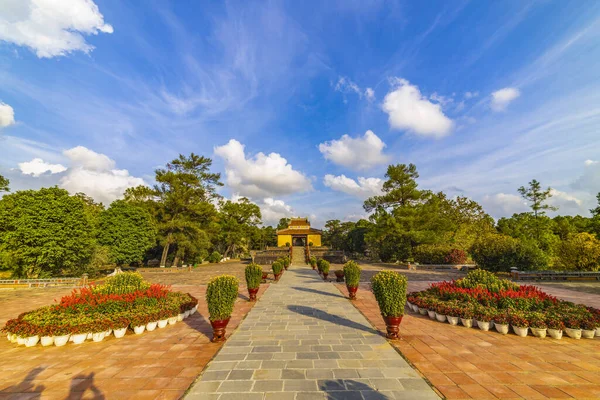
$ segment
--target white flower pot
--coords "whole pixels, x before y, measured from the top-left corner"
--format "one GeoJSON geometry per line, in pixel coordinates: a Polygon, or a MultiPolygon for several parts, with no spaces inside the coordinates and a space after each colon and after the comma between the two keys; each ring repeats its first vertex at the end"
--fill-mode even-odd
{"type": "Polygon", "coordinates": [[[6,335],[8,341],[10,342],[11,341],[11,337],[12,335],[9,331],[6,335]]]}
{"type": "Polygon", "coordinates": [[[25,339],[25,346],[28,347],[32,347],[36,345],[39,341],[39,336],[35,335],[37,336],[32,336],[25,339]]]}
{"type": "Polygon", "coordinates": [[[125,328],[114,329],[113,331],[115,338],[121,338],[126,335],[127,327],[123,327],[125,328]]]}
{"type": "Polygon", "coordinates": [[[541,338],[545,338],[547,333],[547,328],[538,328],[530,327],[532,334],[536,337],[541,338]]]}
{"type": "Polygon", "coordinates": [[[86,339],[88,335],[87,333],[84,333],[80,334],[73,334],[71,337],[71,341],[75,344],[79,344],[83,343],[86,339]]]}
{"type": "Polygon", "coordinates": [[[587,330],[583,329],[582,332],[582,337],[588,339],[593,339],[595,335],[595,330],[587,330]]]}
{"type": "Polygon", "coordinates": [[[428,311],[428,315],[430,319],[434,320],[435,318],[435,313],[436,315],[435,311],[429,310],[428,311]]]}
{"type": "Polygon", "coordinates": [[[548,328],[547,332],[551,338],[559,340],[562,338],[563,332],[562,330],[552,329],[548,328]]]}
{"type": "Polygon", "coordinates": [[[521,337],[523,337],[527,336],[528,330],[530,328],[526,327],[517,327],[513,325],[511,325],[513,330],[515,334],[521,337]]]}
{"type": "Polygon", "coordinates": [[[565,331],[570,338],[576,339],[580,339],[581,337],[582,331],[581,329],[577,329],[565,328],[565,331]]]}
{"type": "Polygon", "coordinates": [[[501,324],[495,323],[495,328],[497,331],[498,332],[502,334],[507,334],[509,330],[509,325],[507,324],[501,324]]]}
{"type": "Polygon", "coordinates": [[[168,324],[170,325],[174,325],[177,321],[177,317],[171,317],[169,318],[168,319],[168,324]]]}
{"type": "Polygon", "coordinates": [[[10,339],[11,343],[17,343],[18,339],[18,336],[15,334],[11,334],[11,338],[10,339]]]}
{"type": "Polygon", "coordinates": [[[192,313],[190,314],[193,314],[197,312],[198,307],[197,305],[192,308],[192,313]]]}
{"type": "Polygon", "coordinates": [[[600,336],[600,327],[599,327],[595,329],[595,336],[600,336]]]}
{"type": "Polygon", "coordinates": [[[473,324],[473,319],[469,318],[461,318],[461,321],[462,325],[468,328],[471,328],[473,324]]]}
{"type": "Polygon", "coordinates": [[[168,319],[163,319],[165,320],[159,320],[157,326],[159,327],[157,328],[162,328],[166,327],[166,326],[168,323],[168,319]]]}
{"type": "Polygon", "coordinates": [[[25,340],[27,339],[23,338],[17,336],[17,344],[19,345],[23,345],[25,344],[25,340]]]}
{"type": "Polygon", "coordinates": [[[67,335],[57,336],[54,337],[54,345],[58,347],[60,347],[66,345],[70,338],[70,336],[68,333],[67,335]]]}
{"type": "Polygon", "coordinates": [[[459,319],[458,317],[450,316],[446,316],[448,323],[454,326],[456,326],[458,323],[459,319]]]}
{"type": "Polygon", "coordinates": [[[181,313],[175,318],[177,318],[177,322],[179,322],[183,321],[184,317],[184,315],[185,314],[181,313]]]}
{"type": "Polygon", "coordinates": [[[44,347],[54,344],[54,336],[42,336],[40,342],[41,340],[41,345],[44,347]]]}
{"type": "Polygon", "coordinates": [[[437,321],[440,322],[445,322],[446,320],[446,315],[438,314],[436,311],[435,316],[437,321]]]}
{"type": "Polygon", "coordinates": [[[91,340],[93,336],[93,332],[92,334],[91,332],[87,334],[86,339],[87,340],[91,340]]]}
{"type": "Polygon", "coordinates": [[[481,321],[477,320],[476,322],[479,329],[485,331],[489,331],[490,327],[490,322],[481,321]]]}
{"type": "Polygon", "coordinates": [[[145,325],[140,325],[142,326],[138,326],[134,327],[134,333],[139,335],[143,333],[146,327],[145,325]]]}
{"type": "Polygon", "coordinates": [[[188,318],[190,316],[191,310],[187,310],[186,312],[185,310],[184,317],[184,318],[188,318]]]}
{"type": "Polygon", "coordinates": [[[158,323],[156,320],[155,322],[151,322],[147,323],[146,327],[147,331],[151,332],[152,331],[156,329],[158,323]]]}
{"type": "Polygon", "coordinates": [[[428,310],[424,308],[418,308],[418,311],[420,315],[426,315],[428,314],[428,310]]]}
{"type": "Polygon", "coordinates": [[[98,342],[102,341],[105,337],[106,335],[106,331],[102,331],[104,332],[100,332],[94,333],[92,335],[92,339],[94,342],[98,342]]]}
{"type": "Polygon", "coordinates": [[[108,329],[105,334],[105,338],[110,336],[112,334],[113,330],[114,329],[108,329]]]}

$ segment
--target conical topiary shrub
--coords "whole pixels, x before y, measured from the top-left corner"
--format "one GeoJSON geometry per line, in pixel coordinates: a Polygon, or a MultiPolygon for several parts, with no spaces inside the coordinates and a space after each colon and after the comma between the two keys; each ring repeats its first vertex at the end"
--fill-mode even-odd
{"type": "Polygon", "coordinates": [[[225,341],[225,330],[233,311],[235,301],[238,295],[239,282],[236,277],[229,275],[221,275],[210,280],[207,287],[206,298],[209,314],[209,319],[213,328],[213,342],[225,341]]]}
{"type": "Polygon", "coordinates": [[[371,278],[372,290],[378,303],[381,313],[386,323],[387,333],[387,337],[391,339],[398,339],[399,325],[403,317],[406,300],[407,281],[406,277],[396,272],[390,271],[381,271],[371,278]]]}
{"type": "Polygon", "coordinates": [[[352,300],[356,299],[356,294],[360,280],[361,273],[361,269],[359,265],[354,261],[348,261],[343,268],[346,284],[349,294],[349,298],[352,300]]]}
{"type": "Polygon", "coordinates": [[[256,301],[256,295],[259,289],[262,278],[263,272],[262,268],[258,264],[252,263],[245,268],[245,277],[249,294],[249,301],[256,301]]]}

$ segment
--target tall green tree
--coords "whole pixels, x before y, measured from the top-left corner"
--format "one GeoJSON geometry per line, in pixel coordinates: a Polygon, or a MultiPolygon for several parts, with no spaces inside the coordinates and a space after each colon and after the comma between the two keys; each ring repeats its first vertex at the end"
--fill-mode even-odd
{"type": "Polygon", "coordinates": [[[219,217],[220,232],[218,236],[218,241],[220,245],[224,247],[223,257],[227,257],[232,253],[236,253],[236,248],[245,251],[249,250],[251,237],[254,228],[261,223],[261,212],[259,207],[248,199],[244,197],[236,201],[222,201],[220,205],[219,217]]]}
{"type": "Polygon", "coordinates": [[[72,196],[65,190],[54,187],[37,190],[26,190],[6,195],[0,199],[0,258],[5,265],[11,268],[15,277],[36,278],[63,275],[78,275],[87,271],[96,244],[94,236],[94,222],[90,220],[90,213],[86,210],[87,204],[80,196],[72,196]]]}
{"type": "Polygon", "coordinates": [[[552,189],[549,187],[543,191],[540,182],[534,179],[528,183],[527,187],[523,186],[519,187],[518,191],[525,200],[529,202],[529,206],[532,210],[531,212],[534,217],[534,231],[536,240],[540,239],[542,230],[544,227],[546,221],[539,218],[545,216],[546,211],[555,211],[559,209],[546,203],[552,196],[552,189]]]}
{"type": "Polygon", "coordinates": [[[366,211],[370,212],[377,208],[388,209],[392,207],[405,207],[413,205],[422,198],[422,191],[418,190],[418,185],[416,180],[419,176],[415,165],[411,163],[408,166],[404,164],[393,165],[389,165],[385,176],[388,179],[384,182],[382,190],[384,194],[380,196],[376,196],[369,198],[365,201],[363,206],[366,211]]]}
{"type": "Polygon", "coordinates": [[[600,192],[599,192],[596,197],[597,199],[597,207],[590,209],[590,211],[594,217],[600,217],[600,192]]]}
{"type": "Polygon", "coordinates": [[[287,229],[291,221],[291,218],[289,218],[285,217],[280,219],[277,226],[277,230],[287,229]]]}
{"type": "Polygon", "coordinates": [[[6,178],[4,176],[0,175],[0,192],[8,192],[9,190],[9,185],[10,181],[6,178]]]}
{"type": "Polygon", "coordinates": [[[122,200],[118,200],[111,203],[110,207],[101,213],[98,234],[98,244],[109,247],[109,257],[110,261],[119,265],[129,264],[142,261],[146,251],[154,245],[156,240],[157,230],[154,220],[149,212],[140,206],[122,200]]]}

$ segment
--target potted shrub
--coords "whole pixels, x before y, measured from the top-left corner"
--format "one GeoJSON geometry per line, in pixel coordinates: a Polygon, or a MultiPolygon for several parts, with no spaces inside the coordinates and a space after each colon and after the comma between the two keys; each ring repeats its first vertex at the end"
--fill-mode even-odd
{"type": "Polygon", "coordinates": [[[472,306],[469,304],[461,309],[460,312],[460,317],[462,325],[470,329],[473,325],[474,314],[474,310],[472,306]]]}
{"type": "Polygon", "coordinates": [[[428,310],[427,310],[429,318],[433,320],[437,319],[436,318],[436,309],[439,302],[438,300],[432,299],[428,302],[428,310]]]}
{"type": "Polygon", "coordinates": [[[514,333],[519,336],[523,337],[527,336],[529,324],[529,322],[523,313],[519,312],[515,312],[510,315],[510,323],[514,333]]]}
{"type": "Polygon", "coordinates": [[[446,321],[446,317],[447,309],[445,302],[440,302],[436,305],[435,310],[435,317],[438,322],[444,322],[446,321]]]}
{"type": "Polygon", "coordinates": [[[79,344],[83,343],[86,339],[90,331],[90,327],[85,323],[81,323],[75,325],[71,327],[71,338],[70,340],[75,344],[79,344]]]}
{"type": "MultiPolygon", "coordinates": [[[[114,319],[112,324],[113,326],[113,331],[115,338],[122,338],[126,333],[127,329],[131,322],[130,319],[124,316],[119,316],[114,319]]],[[[167,321],[165,318],[164,322],[164,326],[163,327],[167,325],[167,321]]]]}
{"type": "Polygon", "coordinates": [[[99,342],[103,340],[105,338],[107,330],[110,328],[110,322],[107,320],[96,320],[92,325],[92,340],[95,342],[99,342]]]}
{"type": "Polygon", "coordinates": [[[55,343],[54,342],[54,338],[53,325],[48,324],[41,327],[40,328],[40,342],[43,347],[50,346],[55,343]]]}
{"type": "Polygon", "coordinates": [[[262,268],[258,265],[253,263],[248,265],[245,269],[245,277],[249,294],[249,301],[256,301],[256,296],[259,289],[263,273],[262,268]]]}
{"type": "Polygon", "coordinates": [[[330,269],[330,264],[329,262],[325,260],[321,260],[321,270],[324,282],[325,281],[327,281],[328,274],[330,269]]]}
{"type": "MultiPolygon", "coordinates": [[[[148,316],[149,323],[148,321],[146,325],[146,330],[150,332],[154,331],[157,327],[159,319],[160,319],[160,315],[158,311],[156,311],[152,313],[148,316]]],[[[190,310],[186,311],[186,315],[189,315],[189,311],[190,310]]]]}
{"type": "Polygon", "coordinates": [[[268,272],[264,271],[262,273],[262,278],[261,283],[266,283],[268,276],[268,272]]]}
{"type": "Polygon", "coordinates": [[[352,261],[348,261],[343,268],[343,273],[346,283],[347,289],[349,294],[349,298],[352,300],[356,299],[356,294],[360,282],[361,270],[360,266],[356,262],[352,261]]]}
{"type": "Polygon", "coordinates": [[[570,315],[564,320],[565,327],[565,331],[570,338],[576,339],[580,339],[582,331],[581,326],[581,320],[578,316],[570,315]]]}
{"type": "Polygon", "coordinates": [[[415,301],[417,301],[416,305],[418,306],[418,311],[420,315],[427,315],[428,313],[427,301],[426,300],[422,298],[419,298],[415,301]]]}
{"type": "Polygon", "coordinates": [[[130,316],[130,326],[134,332],[134,333],[138,335],[143,333],[145,331],[146,325],[148,321],[147,315],[141,314],[134,314],[130,316]]]}
{"type": "Polygon", "coordinates": [[[454,302],[450,302],[447,304],[446,311],[446,318],[449,324],[453,326],[455,326],[458,324],[460,312],[461,309],[458,303],[454,302]]]}
{"type": "Polygon", "coordinates": [[[546,316],[545,322],[547,326],[547,333],[554,339],[560,340],[562,337],[564,328],[564,324],[562,320],[557,314],[551,314],[546,316]]]}
{"type": "Polygon", "coordinates": [[[279,281],[280,277],[282,273],[283,268],[283,264],[279,261],[275,261],[274,263],[273,261],[272,268],[273,272],[275,281],[279,281]]]}
{"type": "Polygon", "coordinates": [[[388,339],[398,339],[399,328],[404,312],[404,308],[406,301],[406,294],[407,282],[406,277],[396,272],[390,271],[381,271],[374,276],[371,280],[372,290],[377,301],[382,315],[386,323],[387,335],[388,339]]]}
{"type": "Polygon", "coordinates": [[[547,333],[547,325],[545,319],[545,314],[538,312],[532,312],[527,315],[530,329],[533,335],[540,338],[545,338],[547,333]]]}
{"type": "Polygon", "coordinates": [[[596,329],[596,321],[590,315],[590,318],[584,318],[581,323],[582,333],[583,334],[581,334],[583,338],[592,339],[594,338],[596,329]]]}
{"type": "Polygon", "coordinates": [[[287,255],[286,257],[283,257],[281,261],[282,261],[283,267],[286,269],[284,270],[288,270],[290,263],[290,259],[287,255]]]}
{"type": "Polygon", "coordinates": [[[310,258],[310,264],[313,270],[315,270],[317,266],[317,261],[316,257],[312,256],[310,258]]]}
{"type": "Polygon", "coordinates": [[[228,275],[221,275],[210,280],[207,287],[206,298],[209,314],[209,319],[213,328],[213,342],[220,342],[225,340],[226,328],[233,311],[235,301],[238,295],[239,282],[234,276],[228,275]]]}
{"type": "Polygon", "coordinates": [[[504,334],[508,334],[509,328],[509,316],[506,312],[502,311],[500,311],[495,314],[494,315],[493,320],[495,328],[499,333],[504,334]]]}
{"type": "Polygon", "coordinates": [[[51,329],[54,336],[54,345],[58,347],[62,347],[62,346],[66,345],[70,338],[70,327],[67,325],[54,325],[51,329]]]}
{"type": "Polygon", "coordinates": [[[491,312],[488,308],[484,306],[480,306],[477,310],[474,317],[479,328],[484,331],[488,331],[490,328],[490,323],[492,320],[492,316],[491,312]]]}
{"type": "Polygon", "coordinates": [[[168,323],[169,325],[173,325],[177,322],[178,318],[179,311],[178,308],[174,307],[170,307],[168,311],[168,323]]]}
{"type": "Polygon", "coordinates": [[[340,269],[336,270],[335,269],[334,273],[336,277],[336,282],[344,282],[344,271],[340,269]]]}

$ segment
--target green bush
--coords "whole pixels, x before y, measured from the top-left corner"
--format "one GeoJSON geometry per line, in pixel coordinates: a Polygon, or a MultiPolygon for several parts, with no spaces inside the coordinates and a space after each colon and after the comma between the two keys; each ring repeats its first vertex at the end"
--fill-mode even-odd
{"type": "Polygon", "coordinates": [[[290,258],[287,256],[281,258],[281,263],[283,264],[284,268],[288,268],[290,264],[290,258]]]}
{"type": "Polygon", "coordinates": [[[218,263],[221,261],[222,257],[222,255],[217,251],[213,251],[208,258],[209,263],[218,263]]]}
{"type": "Polygon", "coordinates": [[[558,244],[556,249],[557,263],[560,268],[566,270],[589,271],[597,271],[600,266],[600,241],[595,236],[588,233],[570,234],[566,240],[562,241],[558,244]]]}
{"type": "Polygon", "coordinates": [[[456,286],[462,288],[474,288],[479,287],[484,288],[492,292],[496,293],[502,290],[511,289],[515,290],[519,288],[519,285],[508,280],[499,278],[494,274],[484,270],[480,269],[478,270],[470,271],[465,278],[460,279],[455,282],[456,286]]]}
{"type": "Polygon", "coordinates": [[[206,300],[211,321],[228,319],[233,311],[235,301],[238,295],[238,291],[239,283],[236,277],[229,275],[221,275],[214,278],[209,281],[206,293],[206,300]]]}
{"type": "Polygon", "coordinates": [[[315,266],[315,268],[317,264],[317,260],[316,257],[312,256],[310,258],[310,264],[311,266],[315,266]]]}
{"type": "Polygon", "coordinates": [[[385,317],[390,316],[396,317],[404,315],[404,309],[406,301],[406,297],[407,281],[406,277],[396,272],[390,271],[381,271],[371,278],[372,290],[377,301],[382,315],[385,317]]]}
{"type": "Polygon", "coordinates": [[[260,284],[262,280],[262,274],[263,272],[261,267],[258,264],[252,263],[245,268],[245,277],[248,289],[254,289],[259,288],[260,284]]]}
{"type": "Polygon", "coordinates": [[[354,261],[349,261],[344,265],[343,270],[345,279],[347,287],[357,287],[360,281],[361,271],[361,267],[354,261]]]}
{"type": "Polygon", "coordinates": [[[413,251],[413,257],[416,262],[423,264],[446,264],[446,258],[451,252],[453,248],[447,245],[431,244],[424,244],[416,247],[413,251]]]}
{"type": "Polygon", "coordinates": [[[276,275],[281,273],[283,269],[284,268],[282,263],[279,261],[275,261],[274,263],[273,261],[272,267],[273,273],[276,275]]]}
{"type": "Polygon", "coordinates": [[[324,274],[326,273],[328,274],[330,270],[330,264],[329,262],[325,260],[321,260],[321,270],[324,274]]]}
{"type": "Polygon", "coordinates": [[[142,276],[142,275],[136,272],[124,272],[107,278],[104,284],[96,288],[94,292],[105,294],[123,294],[132,293],[139,290],[145,290],[150,287],[150,283],[146,282],[142,276]]]}
{"type": "Polygon", "coordinates": [[[545,269],[548,263],[548,258],[544,252],[533,243],[519,240],[505,235],[495,234],[489,234],[478,239],[471,247],[470,252],[473,259],[480,268],[495,272],[503,271],[508,273],[512,267],[523,270],[545,269]]]}

